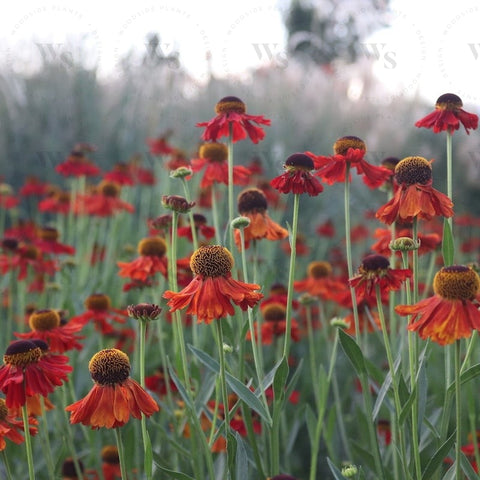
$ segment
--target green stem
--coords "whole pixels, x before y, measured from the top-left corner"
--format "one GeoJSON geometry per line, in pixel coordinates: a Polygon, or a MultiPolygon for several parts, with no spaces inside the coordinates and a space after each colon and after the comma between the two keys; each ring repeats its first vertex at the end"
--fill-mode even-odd
{"type": "Polygon", "coordinates": [[[300,194],[294,194],[293,216],[292,223],[292,228],[290,244],[291,249],[287,293],[286,323],[284,345],[283,355],[288,362],[289,353],[290,349],[291,337],[292,313],[292,307],[293,287],[295,274],[296,252],[296,246],[298,223],[299,202],[300,194]]]}
{"type": "MultiPolygon", "coordinates": [[[[459,339],[457,339],[455,345],[455,398],[456,406],[455,410],[456,416],[456,434],[455,457],[456,458],[455,465],[455,469],[456,473],[455,478],[458,479],[462,478],[461,459],[461,445],[462,437],[461,422],[462,418],[461,413],[461,396],[460,373],[460,366],[461,344],[459,339]]],[[[476,442],[476,437],[471,441],[476,442]]]]}
{"type": "MultiPolygon", "coordinates": [[[[190,209],[188,213],[190,224],[192,235],[193,242],[193,246],[194,250],[198,250],[198,243],[196,226],[195,225],[193,213],[191,209],[190,209]]],[[[185,195],[185,199],[190,203],[191,202],[191,198],[189,190],[187,180],[186,182],[185,178],[181,178],[181,179],[183,186],[185,195]]]]}
{"type": "Polygon", "coordinates": [[[5,467],[7,478],[7,480],[13,480],[13,479],[10,468],[7,455],[6,454],[6,450],[4,449],[3,448],[2,453],[3,459],[5,467]]]}
{"type": "Polygon", "coordinates": [[[233,251],[233,231],[231,225],[231,223],[234,217],[234,195],[233,172],[233,124],[229,122],[229,134],[227,144],[227,149],[228,155],[227,159],[228,173],[228,220],[227,227],[229,238],[229,248],[232,253],[233,251]]]}
{"type": "Polygon", "coordinates": [[[213,223],[215,230],[215,236],[216,242],[219,246],[221,244],[220,231],[218,210],[216,198],[216,185],[214,182],[211,187],[211,197],[212,211],[213,223]]]}
{"type": "MultiPolygon", "coordinates": [[[[144,450],[144,463],[145,473],[148,480],[152,480],[152,471],[153,467],[151,451],[151,445],[149,436],[146,425],[146,417],[142,412],[141,421],[141,427],[144,450]]],[[[147,325],[148,321],[140,318],[139,323],[140,327],[139,340],[139,357],[140,383],[141,387],[145,389],[145,342],[147,325]]]]}
{"type": "MultiPolygon", "coordinates": [[[[346,251],[348,275],[349,279],[353,277],[352,247],[351,244],[351,231],[350,208],[350,164],[347,162],[345,177],[344,202],[345,229],[346,251]]],[[[360,345],[360,334],[359,319],[356,295],[354,287],[350,286],[350,290],[352,302],[352,306],[354,318],[355,334],[356,343],[360,345]]]]}
{"type": "Polygon", "coordinates": [[[114,428],[114,429],[116,440],[120,465],[121,475],[122,480],[127,480],[126,466],[125,459],[125,454],[123,444],[119,427],[114,428]]]}
{"type": "Polygon", "coordinates": [[[215,322],[216,326],[218,349],[219,353],[220,373],[220,386],[222,393],[222,398],[224,406],[224,428],[226,445],[227,475],[231,473],[230,472],[228,445],[230,432],[230,423],[229,406],[226,379],[225,354],[223,347],[223,339],[222,320],[218,320],[215,322]]]}
{"type": "Polygon", "coordinates": [[[405,440],[403,432],[399,425],[399,417],[402,410],[398,386],[393,357],[384,314],[382,301],[381,298],[380,285],[376,283],[375,288],[378,314],[380,320],[385,350],[392,380],[392,387],[394,396],[395,412],[394,418],[396,425],[395,429],[398,435],[400,446],[400,451],[402,458],[402,464],[405,477],[411,478],[407,466],[408,464],[406,456],[405,440]]]}
{"type": "MultiPolygon", "coordinates": [[[[446,140],[447,167],[447,194],[449,198],[453,201],[453,177],[452,146],[452,140],[453,134],[447,131],[446,140]]],[[[452,217],[447,219],[451,229],[453,228],[453,221],[452,217]]],[[[453,236],[453,229],[452,234],[453,236]]]]}
{"type": "Polygon", "coordinates": [[[31,438],[29,427],[28,412],[26,402],[22,407],[22,414],[24,430],[24,434],[26,451],[28,467],[29,476],[29,480],[34,480],[35,476],[33,458],[31,438]]]}
{"type": "Polygon", "coordinates": [[[43,426],[43,441],[45,442],[44,446],[44,450],[46,453],[46,459],[47,467],[50,477],[54,479],[55,473],[55,469],[53,460],[52,455],[50,442],[49,437],[49,432],[47,419],[46,415],[45,404],[44,396],[40,396],[41,408],[41,414],[43,426]]]}
{"type": "Polygon", "coordinates": [[[335,334],[334,344],[332,350],[330,358],[329,370],[327,376],[325,388],[318,404],[318,416],[311,453],[310,474],[309,480],[315,480],[318,461],[318,453],[320,445],[321,434],[324,423],[324,417],[327,406],[327,402],[334,366],[335,365],[338,347],[338,329],[335,334]]]}

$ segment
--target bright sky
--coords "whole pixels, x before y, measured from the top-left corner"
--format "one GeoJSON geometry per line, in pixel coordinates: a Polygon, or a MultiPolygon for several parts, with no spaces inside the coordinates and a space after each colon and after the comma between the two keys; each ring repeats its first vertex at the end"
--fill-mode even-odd
{"type": "MultiPolygon", "coordinates": [[[[286,33],[282,21],[283,12],[288,6],[289,0],[203,0],[138,0],[134,2],[116,2],[113,9],[110,3],[94,0],[45,2],[37,0],[11,1],[0,17],[0,30],[4,34],[0,41],[0,66],[15,71],[39,68],[42,57],[59,61],[68,67],[79,61],[79,50],[71,46],[80,39],[89,56],[82,61],[89,66],[97,65],[101,75],[120,75],[119,61],[129,51],[135,52],[137,61],[147,53],[146,36],[147,32],[160,32],[160,49],[166,56],[180,53],[179,62],[201,82],[207,78],[207,51],[211,54],[211,67],[217,76],[237,75],[246,69],[271,64],[281,67],[288,59],[286,53],[286,33]]],[[[452,2],[433,0],[392,0],[391,28],[376,32],[364,45],[363,63],[372,64],[376,74],[392,92],[411,95],[419,91],[422,96],[434,102],[440,94],[450,92],[460,94],[465,104],[480,104],[480,34],[478,30],[480,7],[476,0],[459,0],[452,2]]],[[[352,72],[346,71],[341,75],[353,78],[351,93],[353,99],[361,87],[352,72]]],[[[321,4],[323,0],[310,0],[315,4],[321,4]]]]}

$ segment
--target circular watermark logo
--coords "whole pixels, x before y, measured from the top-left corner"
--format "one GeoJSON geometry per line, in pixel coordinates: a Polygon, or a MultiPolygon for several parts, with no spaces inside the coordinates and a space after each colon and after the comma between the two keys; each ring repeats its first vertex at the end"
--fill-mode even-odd
{"type": "Polygon", "coordinates": [[[5,40],[7,44],[6,55],[6,66],[15,72],[33,73],[40,70],[46,65],[56,65],[70,70],[79,67],[87,69],[95,69],[100,63],[103,49],[98,29],[92,21],[82,12],[66,5],[39,5],[33,9],[27,10],[14,21],[6,34],[5,40]]]}
{"type": "Polygon", "coordinates": [[[448,20],[443,30],[438,49],[438,65],[439,75],[445,86],[445,93],[450,92],[460,96],[463,102],[478,102],[480,98],[478,91],[477,81],[480,76],[480,35],[477,28],[472,26],[472,18],[477,18],[480,11],[480,6],[473,5],[468,8],[457,13],[448,20]]]}
{"type": "Polygon", "coordinates": [[[112,69],[114,78],[122,78],[133,71],[153,75],[163,72],[170,75],[183,74],[191,94],[195,93],[198,88],[209,80],[210,72],[209,57],[211,49],[211,44],[207,29],[203,26],[195,14],[175,5],[162,4],[146,6],[129,14],[119,24],[116,34],[112,36],[113,42],[112,49],[114,65],[112,69]]]}

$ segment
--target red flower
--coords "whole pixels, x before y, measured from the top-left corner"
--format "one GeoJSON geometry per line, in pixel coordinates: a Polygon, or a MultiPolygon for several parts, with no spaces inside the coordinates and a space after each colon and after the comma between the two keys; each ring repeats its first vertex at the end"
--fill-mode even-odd
{"type": "Polygon", "coordinates": [[[95,324],[95,328],[103,334],[108,334],[115,331],[109,321],[113,321],[121,324],[125,323],[128,314],[126,310],[123,310],[112,308],[110,299],[107,295],[100,293],[94,293],[87,298],[84,303],[87,311],[81,314],[71,318],[70,322],[81,323],[86,323],[92,320],[95,324]]]}
{"type": "Polygon", "coordinates": [[[72,412],[70,419],[71,424],[81,423],[95,429],[102,427],[113,428],[122,426],[129,421],[130,415],[140,420],[143,414],[148,418],[159,409],[158,405],[148,393],[134,380],[129,377],[130,371],[130,362],[128,356],[120,350],[114,349],[104,349],[94,355],[89,362],[89,370],[95,385],[84,398],[66,407],[65,410],[72,412]]]}
{"type": "Polygon", "coordinates": [[[338,139],[334,145],[334,155],[329,157],[325,156],[317,156],[310,152],[306,152],[313,160],[316,169],[319,170],[314,174],[330,185],[339,182],[345,182],[346,179],[347,167],[356,169],[357,173],[362,176],[363,181],[368,187],[373,188],[378,187],[391,177],[391,170],[385,167],[372,165],[364,159],[366,152],[366,145],[362,140],[354,136],[346,136],[338,139]]]}
{"type": "MultiPolygon", "coordinates": [[[[21,444],[24,440],[24,438],[20,432],[24,429],[23,421],[20,419],[8,408],[4,399],[0,397],[0,451],[3,451],[6,447],[6,443],[5,438],[17,444],[21,444]]],[[[29,429],[30,435],[36,435],[37,431],[35,426],[39,423],[33,418],[29,416],[29,429]]]]}
{"type": "Polygon", "coordinates": [[[197,315],[198,322],[209,323],[215,319],[219,319],[235,313],[232,302],[244,310],[257,304],[264,295],[256,291],[260,289],[259,285],[241,282],[232,278],[231,271],[234,262],[231,253],[224,247],[216,245],[202,246],[194,252],[190,260],[190,266],[195,276],[187,286],[181,292],[166,291],[162,297],[169,299],[170,312],[188,307],[186,313],[197,315]]]}
{"type": "MultiPolygon", "coordinates": [[[[24,405],[28,396],[39,394],[46,396],[53,391],[56,386],[61,386],[63,381],[67,381],[67,374],[72,371],[72,367],[67,365],[68,357],[61,355],[44,355],[41,347],[32,341],[26,340],[13,341],[7,348],[4,357],[4,364],[0,369],[0,389],[6,394],[6,405],[10,408],[20,407],[24,405]]],[[[49,348],[43,343],[45,348],[49,348]]]]}
{"type": "Polygon", "coordinates": [[[167,138],[171,135],[172,131],[167,131],[167,132],[154,139],[150,138],[146,138],[146,143],[149,145],[150,151],[153,155],[167,155],[174,152],[174,148],[168,143],[167,138]]]}
{"type": "Polygon", "coordinates": [[[19,194],[25,197],[32,196],[42,196],[48,193],[49,184],[41,181],[37,177],[33,176],[28,176],[19,191],[19,194]]]}
{"type": "Polygon", "coordinates": [[[377,211],[376,216],[380,221],[389,225],[395,221],[402,223],[412,223],[414,218],[418,218],[426,220],[431,220],[434,216],[453,217],[453,203],[447,196],[432,187],[432,170],[431,163],[422,157],[414,156],[403,159],[398,163],[395,169],[395,180],[398,185],[395,190],[394,197],[384,205],[377,211]]]}
{"type": "Polygon", "coordinates": [[[327,237],[328,238],[332,238],[335,236],[336,232],[335,227],[333,221],[330,219],[320,225],[316,228],[316,233],[317,233],[321,236],[327,237]]]}
{"type": "Polygon", "coordinates": [[[230,128],[232,129],[233,143],[244,139],[248,136],[253,143],[257,143],[264,138],[265,134],[263,129],[252,124],[253,123],[270,126],[271,121],[261,116],[255,116],[246,114],[246,105],[238,98],[233,96],[229,96],[221,99],[216,105],[215,110],[218,115],[208,122],[197,123],[198,127],[206,127],[201,139],[207,141],[215,141],[219,138],[225,136],[229,137],[230,128]]]}
{"type": "Polygon", "coordinates": [[[409,331],[418,331],[419,336],[423,339],[429,338],[440,345],[452,344],[457,339],[470,337],[473,330],[480,330],[480,315],[478,297],[480,286],[480,277],[472,268],[460,265],[456,265],[442,268],[435,276],[433,286],[435,294],[428,298],[424,299],[413,305],[399,305],[394,310],[402,316],[412,315],[408,327],[409,331]]]}
{"type": "Polygon", "coordinates": [[[58,229],[51,227],[42,227],[37,230],[38,237],[32,242],[43,252],[50,254],[62,254],[75,255],[75,248],[69,245],[63,244],[58,242],[59,234],[58,229]]]}
{"type": "MultiPolygon", "coordinates": [[[[239,194],[237,202],[239,214],[250,219],[250,224],[243,229],[244,235],[245,248],[248,249],[251,240],[259,240],[264,238],[271,241],[280,240],[288,237],[288,231],[272,220],[268,214],[267,209],[267,200],[265,195],[260,189],[254,188],[249,188],[239,194]]],[[[234,234],[235,243],[239,250],[241,249],[241,237],[239,229],[235,229],[234,234]]]]}
{"type": "Polygon", "coordinates": [[[117,480],[122,478],[119,456],[117,447],[112,445],[108,445],[103,447],[101,452],[102,466],[102,472],[104,480],[117,480]]]}
{"type": "Polygon", "coordinates": [[[17,338],[26,339],[41,339],[47,343],[51,352],[56,353],[62,353],[74,349],[80,350],[84,347],[77,341],[85,338],[80,336],[76,335],[83,327],[86,322],[68,322],[61,325],[61,316],[56,310],[47,309],[43,310],[38,310],[31,314],[29,318],[29,324],[32,331],[25,333],[14,333],[17,338]]]}
{"type": "Polygon", "coordinates": [[[330,263],[323,261],[313,261],[308,266],[307,276],[306,280],[294,281],[294,290],[301,292],[306,292],[312,296],[327,300],[337,293],[345,291],[346,287],[344,283],[332,278],[332,268],[330,263]]]}
{"type": "Polygon", "coordinates": [[[162,237],[149,237],[141,240],[138,245],[138,252],[140,256],[131,262],[116,262],[120,268],[119,277],[128,277],[136,281],[145,282],[159,271],[166,279],[167,275],[166,243],[162,237]]]}
{"type": "MultiPolygon", "coordinates": [[[[197,233],[198,234],[202,234],[207,241],[214,237],[215,233],[215,228],[207,225],[207,220],[204,215],[197,213],[193,214],[194,223],[194,227],[197,233]]],[[[192,230],[190,225],[186,226],[177,228],[177,233],[179,237],[184,237],[188,238],[191,243],[193,241],[192,230]]]]}
{"type": "Polygon", "coordinates": [[[453,134],[455,130],[459,129],[461,123],[469,135],[469,129],[478,129],[478,116],[474,114],[469,113],[462,109],[463,103],[461,98],[454,94],[448,93],[442,95],[437,99],[434,111],[415,123],[416,127],[432,128],[434,133],[438,133],[442,131],[448,130],[449,134],[453,134]]]}
{"type": "Polygon", "coordinates": [[[88,195],[78,196],[78,205],[76,205],[76,213],[86,213],[90,215],[104,217],[111,216],[121,210],[133,213],[135,209],[131,204],[119,198],[121,188],[119,184],[113,182],[103,181],[99,186],[97,191],[88,195]]]}
{"type": "Polygon", "coordinates": [[[159,397],[163,397],[167,395],[167,391],[176,392],[177,388],[173,380],[169,379],[169,382],[167,383],[164,369],[161,367],[156,369],[155,373],[145,378],[145,383],[147,388],[152,391],[156,393],[159,397]]]}
{"type": "Polygon", "coordinates": [[[355,292],[359,303],[364,300],[373,302],[376,298],[376,287],[379,287],[381,297],[391,291],[400,289],[402,284],[406,279],[411,277],[412,273],[410,269],[391,269],[389,259],[381,255],[373,254],[364,258],[361,265],[358,270],[357,275],[349,279],[350,285],[355,288],[355,292]]]}
{"type": "Polygon", "coordinates": [[[50,193],[47,197],[41,200],[38,204],[38,208],[40,212],[60,213],[65,215],[69,213],[71,209],[71,200],[70,193],[61,191],[55,191],[50,193]]]}
{"type": "MultiPolygon", "coordinates": [[[[226,145],[221,143],[212,142],[201,145],[199,152],[199,158],[191,160],[191,165],[193,172],[198,172],[205,167],[205,171],[200,184],[200,188],[206,188],[216,183],[222,183],[228,186],[228,166],[227,162],[228,154],[228,150],[226,145]]],[[[251,171],[245,167],[240,165],[238,166],[233,166],[233,185],[247,185],[250,179],[251,171]]]]}
{"type": "Polygon", "coordinates": [[[111,171],[104,174],[103,179],[106,181],[116,183],[122,186],[133,186],[135,182],[133,174],[131,167],[127,164],[123,163],[117,163],[111,171]]]}
{"type": "Polygon", "coordinates": [[[65,161],[55,167],[55,171],[60,174],[67,177],[76,176],[74,177],[87,176],[96,176],[100,174],[100,169],[89,159],[85,155],[83,149],[74,148],[65,161]]]}
{"type": "Polygon", "coordinates": [[[313,160],[307,155],[300,153],[295,153],[288,157],[284,165],[285,173],[272,179],[270,183],[276,189],[285,194],[290,193],[299,194],[308,193],[309,196],[316,196],[324,190],[320,182],[310,173],[314,168],[313,160]]]}

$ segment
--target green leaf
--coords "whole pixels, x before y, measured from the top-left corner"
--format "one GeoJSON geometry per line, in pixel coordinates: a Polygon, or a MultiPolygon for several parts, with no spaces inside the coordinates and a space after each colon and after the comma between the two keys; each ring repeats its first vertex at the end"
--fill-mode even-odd
{"type": "Polygon", "coordinates": [[[305,420],[309,437],[310,443],[312,446],[315,442],[315,433],[317,422],[317,418],[310,405],[306,403],[305,416],[305,420]]]}
{"type": "MultiPolygon", "coordinates": [[[[385,397],[389,390],[392,383],[392,379],[391,372],[388,372],[382,385],[378,392],[376,401],[372,413],[372,417],[374,421],[377,417],[385,399],[385,397]]],[[[386,401],[388,409],[392,411],[394,410],[390,402],[386,401]]]]}
{"type": "Polygon", "coordinates": [[[278,368],[275,373],[273,381],[274,400],[277,401],[281,398],[282,401],[285,395],[286,384],[286,380],[288,376],[289,370],[287,359],[283,357],[278,368]]]}
{"type": "MultiPolygon", "coordinates": [[[[245,385],[237,379],[227,372],[226,373],[226,381],[228,385],[239,398],[255,411],[270,425],[272,422],[270,414],[263,405],[259,398],[245,385]]],[[[212,371],[219,374],[220,370],[220,366],[219,363],[206,353],[198,349],[191,345],[187,346],[197,358],[203,364],[212,371]]]]}
{"type": "Polygon", "coordinates": [[[251,478],[250,475],[248,465],[248,458],[244,442],[241,436],[236,432],[236,442],[237,446],[236,451],[235,477],[238,480],[251,478]]]}
{"type": "Polygon", "coordinates": [[[426,466],[422,474],[422,480],[430,480],[433,478],[436,471],[443,463],[444,460],[447,456],[455,440],[455,436],[456,432],[453,432],[449,438],[440,447],[430,460],[426,466]]]}
{"type": "Polygon", "coordinates": [[[194,406],[191,401],[190,397],[187,392],[184,386],[176,374],[173,368],[169,359],[167,357],[168,371],[171,378],[175,384],[179,392],[187,407],[193,412],[194,410],[194,406]]]}
{"type": "Polygon", "coordinates": [[[332,472],[333,475],[335,480],[345,480],[345,478],[342,474],[340,470],[332,463],[329,457],[327,457],[327,462],[331,472],[332,472]]]}
{"type": "Polygon", "coordinates": [[[168,475],[172,478],[180,480],[195,480],[194,478],[187,475],[183,473],[171,470],[161,466],[157,463],[156,464],[157,468],[168,475]]]}
{"type": "Polygon", "coordinates": [[[340,329],[339,332],[339,337],[342,348],[347,356],[351,362],[358,376],[361,376],[367,373],[365,362],[363,355],[360,348],[352,337],[340,329]]]}
{"type": "MultiPolygon", "coordinates": [[[[475,378],[480,375],[480,364],[476,364],[471,367],[462,373],[460,377],[460,383],[461,385],[475,378]]],[[[455,389],[455,382],[453,382],[448,386],[448,391],[449,393],[453,393],[455,389]]]]}
{"type": "Polygon", "coordinates": [[[145,443],[144,448],[145,450],[144,455],[145,473],[147,477],[148,478],[152,478],[153,456],[152,447],[150,437],[148,431],[146,431],[145,443]]]}
{"type": "Polygon", "coordinates": [[[445,266],[449,266],[453,264],[454,252],[455,248],[454,247],[454,240],[452,230],[449,223],[448,219],[445,218],[444,221],[443,231],[442,250],[443,257],[445,266]]]}
{"type": "MultiPolygon", "coordinates": [[[[236,463],[236,458],[237,444],[235,436],[231,433],[228,433],[227,438],[227,446],[228,456],[227,454],[228,462],[228,471],[230,472],[234,471],[235,461],[236,463]]],[[[221,428],[224,429],[223,425],[221,428]]]]}
{"type": "Polygon", "coordinates": [[[460,461],[463,472],[465,473],[468,479],[469,480],[478,480],[478,475],[474,470],[471,463],[462,451],[461,454],[460,461]]]}

